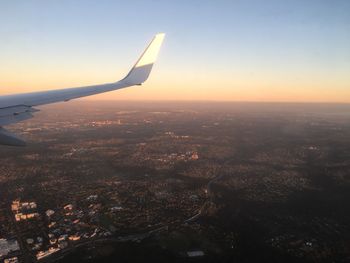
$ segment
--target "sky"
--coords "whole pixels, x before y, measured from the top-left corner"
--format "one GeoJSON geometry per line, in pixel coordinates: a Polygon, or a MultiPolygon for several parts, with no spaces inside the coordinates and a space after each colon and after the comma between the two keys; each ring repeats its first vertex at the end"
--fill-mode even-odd
{"type": "Polygon", "coordinates": [[[0,95],[97,84],[117,81],[127,73],[155,33],[164,32],[166,36],[161,52],[149,80],[143,85],[92,97],[97,100],[177,100],[252,101],[323,102],[341,102],[350,103],[350,0],[231,0],[227,1],[197,0],[146,0],[142,1],[90,0],[10,0],[0,0],[0,95]]]}

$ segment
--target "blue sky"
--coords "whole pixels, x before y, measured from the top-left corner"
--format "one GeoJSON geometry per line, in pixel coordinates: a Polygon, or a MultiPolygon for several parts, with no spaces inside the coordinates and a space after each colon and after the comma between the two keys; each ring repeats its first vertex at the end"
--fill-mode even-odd
{"type": "Polygon", "coordinates": [[[0,94],[58,87],[116,80],[125,73],[154,33],[165,32],[167,37],[154,73],[146,91],[137,93],[133,90],[112,94],[116,98],[152,99],[149,95],[157,93],[156,98],[162,99],[271,100],[312,101],[313,96],[318,100],[340,101],[350,94],[350,1],[298,1],[257,0],[234,1],[90,1],[23,1],[0,1],[0,69],[4,75],[0,80],[0,94]]]}

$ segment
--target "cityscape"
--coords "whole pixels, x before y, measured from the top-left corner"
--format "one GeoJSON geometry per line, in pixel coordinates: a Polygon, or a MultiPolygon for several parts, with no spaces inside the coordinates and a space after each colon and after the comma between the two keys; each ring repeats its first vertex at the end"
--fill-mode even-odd
{"type": "Polygon", "coordinates": [[[350,262],[350,208],[348,204],[350,197],[350,106],[345,104],[186,102],[103,102],[79,101],[47,106],[32,119],[9,127],[13,131],[29,142],[27,148],[0,146],[0,258],[3,263],[26,262],[109,262],[117,259],[121,262],[142,262],[146,260],[176,262],[350,262]]]}

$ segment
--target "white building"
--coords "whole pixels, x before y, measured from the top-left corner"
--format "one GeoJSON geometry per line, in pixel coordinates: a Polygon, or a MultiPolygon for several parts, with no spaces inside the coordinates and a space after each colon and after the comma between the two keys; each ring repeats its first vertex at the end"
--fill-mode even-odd
{"type": "Polygon", "coordinates": [[[56,211],[50,209],[46,211],[46,213],[47,217],[51,217],[55,212],[56,211]]]}

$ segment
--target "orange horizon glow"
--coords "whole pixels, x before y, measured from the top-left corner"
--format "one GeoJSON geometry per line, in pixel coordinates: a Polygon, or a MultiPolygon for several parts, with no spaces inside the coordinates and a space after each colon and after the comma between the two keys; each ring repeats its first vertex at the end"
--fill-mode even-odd
{"type": "MultiPolygon", "coordinates": [[[[183,72],[175,73],[161,72],[161,65],[155,67],[149,80],[143,86],[136,86],[86,98],[88,100],[145,100],[154,101],[158,100],[179,101],[233,101],[276,102],[317,102],[350,103],[350,89],[348,83],[350,83],[350,77],[343,75],[324,78],[316,75],[292,76],[285,75],[274,78],[273,73],[264,72],[250,76],[246,73],[240,71],[233,76],[228,74],[208,73],[204,75],[202,71],[198,76],[183,72]],[[178,75],[184,76],[180,79],[178,75]]],[[[9,71],[5,78],[0,79],[0,95],[12,94],[84,86],[112,82],[117,80],[111,80],[110,76],[115,75],[113,71],[107,71],[103,74],[89,74],[85,72],[61,71],[57,73],[43,72],[38,69],[24,71],[16,77],[9,71]]]]}

